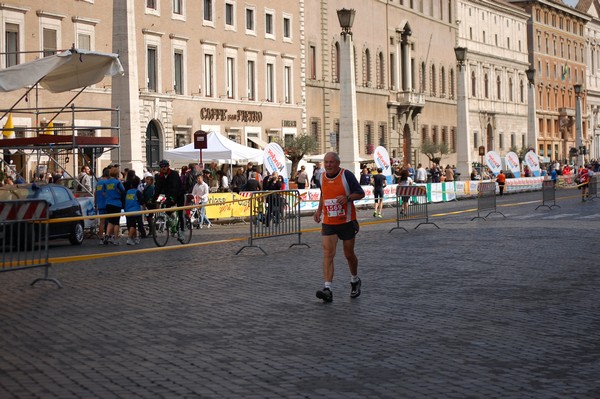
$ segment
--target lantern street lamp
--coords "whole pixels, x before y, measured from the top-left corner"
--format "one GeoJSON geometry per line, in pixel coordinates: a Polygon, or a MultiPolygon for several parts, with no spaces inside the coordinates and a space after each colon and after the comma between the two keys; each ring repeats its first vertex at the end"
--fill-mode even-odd
{"type": "Polygon", "coordinates": [[[576,113],[575,117],[576,127],[576,147],[578,150],[577,163],[579,167],[584,166],[584,155],[582,149],[583,144],[582,125],[582,111],[581,106],[582,84],[575,84],[574,88],[576,99],[576,113]]]}
{"type": "Polygon", "coordinates": [[[340,73],[340,109],[339,118],[340,122],[339,137],[339,154],[342,167],[351,171],[357,175],[359,174],[359,166],[358,131],[357,120],[356,87],[354,63],[354,48],[351,29],[353,24],[355,14],[355,10],[351,9],[342,9],[337,11],[339,21],[342,29],[341,36],[339,57],[340,73]]]}
{"type": "Polygon", "coordinates": [[[535,84],[535,78],[536,70],[531,67],[525,71],[529,83],[528,86],[528,112],[527,135],[527,144],[528,148],[537,149],[537,120],[536,107],[535,84]]]}
{"type": "Polygon", "coordinates": [[[468,115],[469,111],[466,89],[466,67],[465,63],[467,56],[467,47],[457,47],[454,49],[458,67],[457,94],[458,105],[457,122],[456,148],[457,152],[457,171],[462,176],[470,176],[472,165],[471,158],[472,154],[470,142],[469,123],[468,115]]]}

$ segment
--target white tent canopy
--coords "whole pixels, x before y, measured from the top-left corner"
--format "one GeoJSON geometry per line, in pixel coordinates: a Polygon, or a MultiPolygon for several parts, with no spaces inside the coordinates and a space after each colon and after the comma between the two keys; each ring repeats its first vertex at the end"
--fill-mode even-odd
{"type": "MultiPolygon", "coordinates": [[[[304,160],[306,160],[310,162],[323,162],[324,158],[324,156],[328,153],[322,153],[324,154],[310,155],[306,155],[304,156],[304,160]]],[[[360,157],[355,161],[362,162],[368,162],[374,160],[372,159],[365,159],[361,157],[360,157]]]]}
{"type": "MultiPolygon", "coordinates": [[[[235,162],[252,162],[258,164],[263,164],[263,151],[241,145],[215,132],[209,132],[207,136],[207,149],[202,149],[202,157],[203,161],[221,161],[225,160],[235,162]]],[[[175,149],[164,151],[164,157],[169,160],[178,161],[197,162],[200,158],[200,150],[194,148],[194,144],[192,143],[175,149]]]]}
{"type": "Polygon", "coordinates": [[[111,54],[72,49],[57,54],[7,68],[0,71],[0,92],[9,92],[39,83],[43,87],[53,93],[62,92],[92,85],[99,82],[106,76],[114,76],[124,72],[117,54],[111,54]]]}

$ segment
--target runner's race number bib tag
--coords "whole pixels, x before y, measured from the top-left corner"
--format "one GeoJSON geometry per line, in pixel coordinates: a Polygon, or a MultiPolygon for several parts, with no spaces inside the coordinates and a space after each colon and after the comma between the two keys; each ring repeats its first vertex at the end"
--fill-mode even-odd
{"type": "Polygon", "coordinates": [[[324,201],[325,208],[327,213],[328,217],[332,217],[345,216],[345,211],[344,207],[340,204],[338,203],[337,199],[330,199],[324,201]]]}

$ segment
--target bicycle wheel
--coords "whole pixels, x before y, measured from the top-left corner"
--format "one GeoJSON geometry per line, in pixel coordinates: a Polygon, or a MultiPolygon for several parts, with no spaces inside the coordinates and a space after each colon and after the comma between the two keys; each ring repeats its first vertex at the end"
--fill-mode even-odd
{"type": "Polygon", "coordinates": [[[168,243],[170,233],[168,223],[168,218],[165,212],[159,212],[154,214],[153,223],[153,239],[156,245],[160,247],[164,246],[168,243]]]}
{"type": "Polygon", "coordinates": [[[192,221],[189,215],[188,216],[186,212],[183,212],[184,228],[183,237],[183,241],[179,241],[183,244],[187,244],[191,241],[193,229],[193,226],[192,221]]]}

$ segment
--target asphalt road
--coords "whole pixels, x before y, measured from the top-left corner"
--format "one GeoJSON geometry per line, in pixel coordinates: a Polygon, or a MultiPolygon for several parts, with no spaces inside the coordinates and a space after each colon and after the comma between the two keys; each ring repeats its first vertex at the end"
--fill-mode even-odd
{"type": "Polygon", "coordinates": [[[108,254],[112,256],[54,264],[50,272],[65,285],[62,290],[47,282],[30,287],[29,283],[44,272],[39,269],[0,273],[0,398],[43,398],[180,397],[215,398],[600,398],[600,316],[598,224],[600,220],[600,199],[582,203],[576,190],[558,191],[557,208],[534,210],[541,202],[541,192],[498,197],[498,214],[473,221],[476,200],[431,205],[430,216],[440,229],[426,225],[414,230],[415,222],[402,223],[409,231],[391,230],[394,209],[385,208],[383,220],[373,219],[369,210],[360,211],[361,231],[356,242],[363,293],[358,299],[349,299],[349,274],[340,249],[337,256],[333,303],[323,304],[314,295],[322,283],[320,238],[317,225],[305,216],[301,241],[309,246],[288,247],[298,239],[292,236],[260,241],[267,255],[252,247],[234,255],[245,243],[249,227],[240,223],[194,232],[193,246],[174,245],[166,250],[157,250],[150,238],[138,247],[102,247],[90,239],[76,249],[61,241],[53,241],[50,256],[56,259],[68,255],[108,254]]]}

